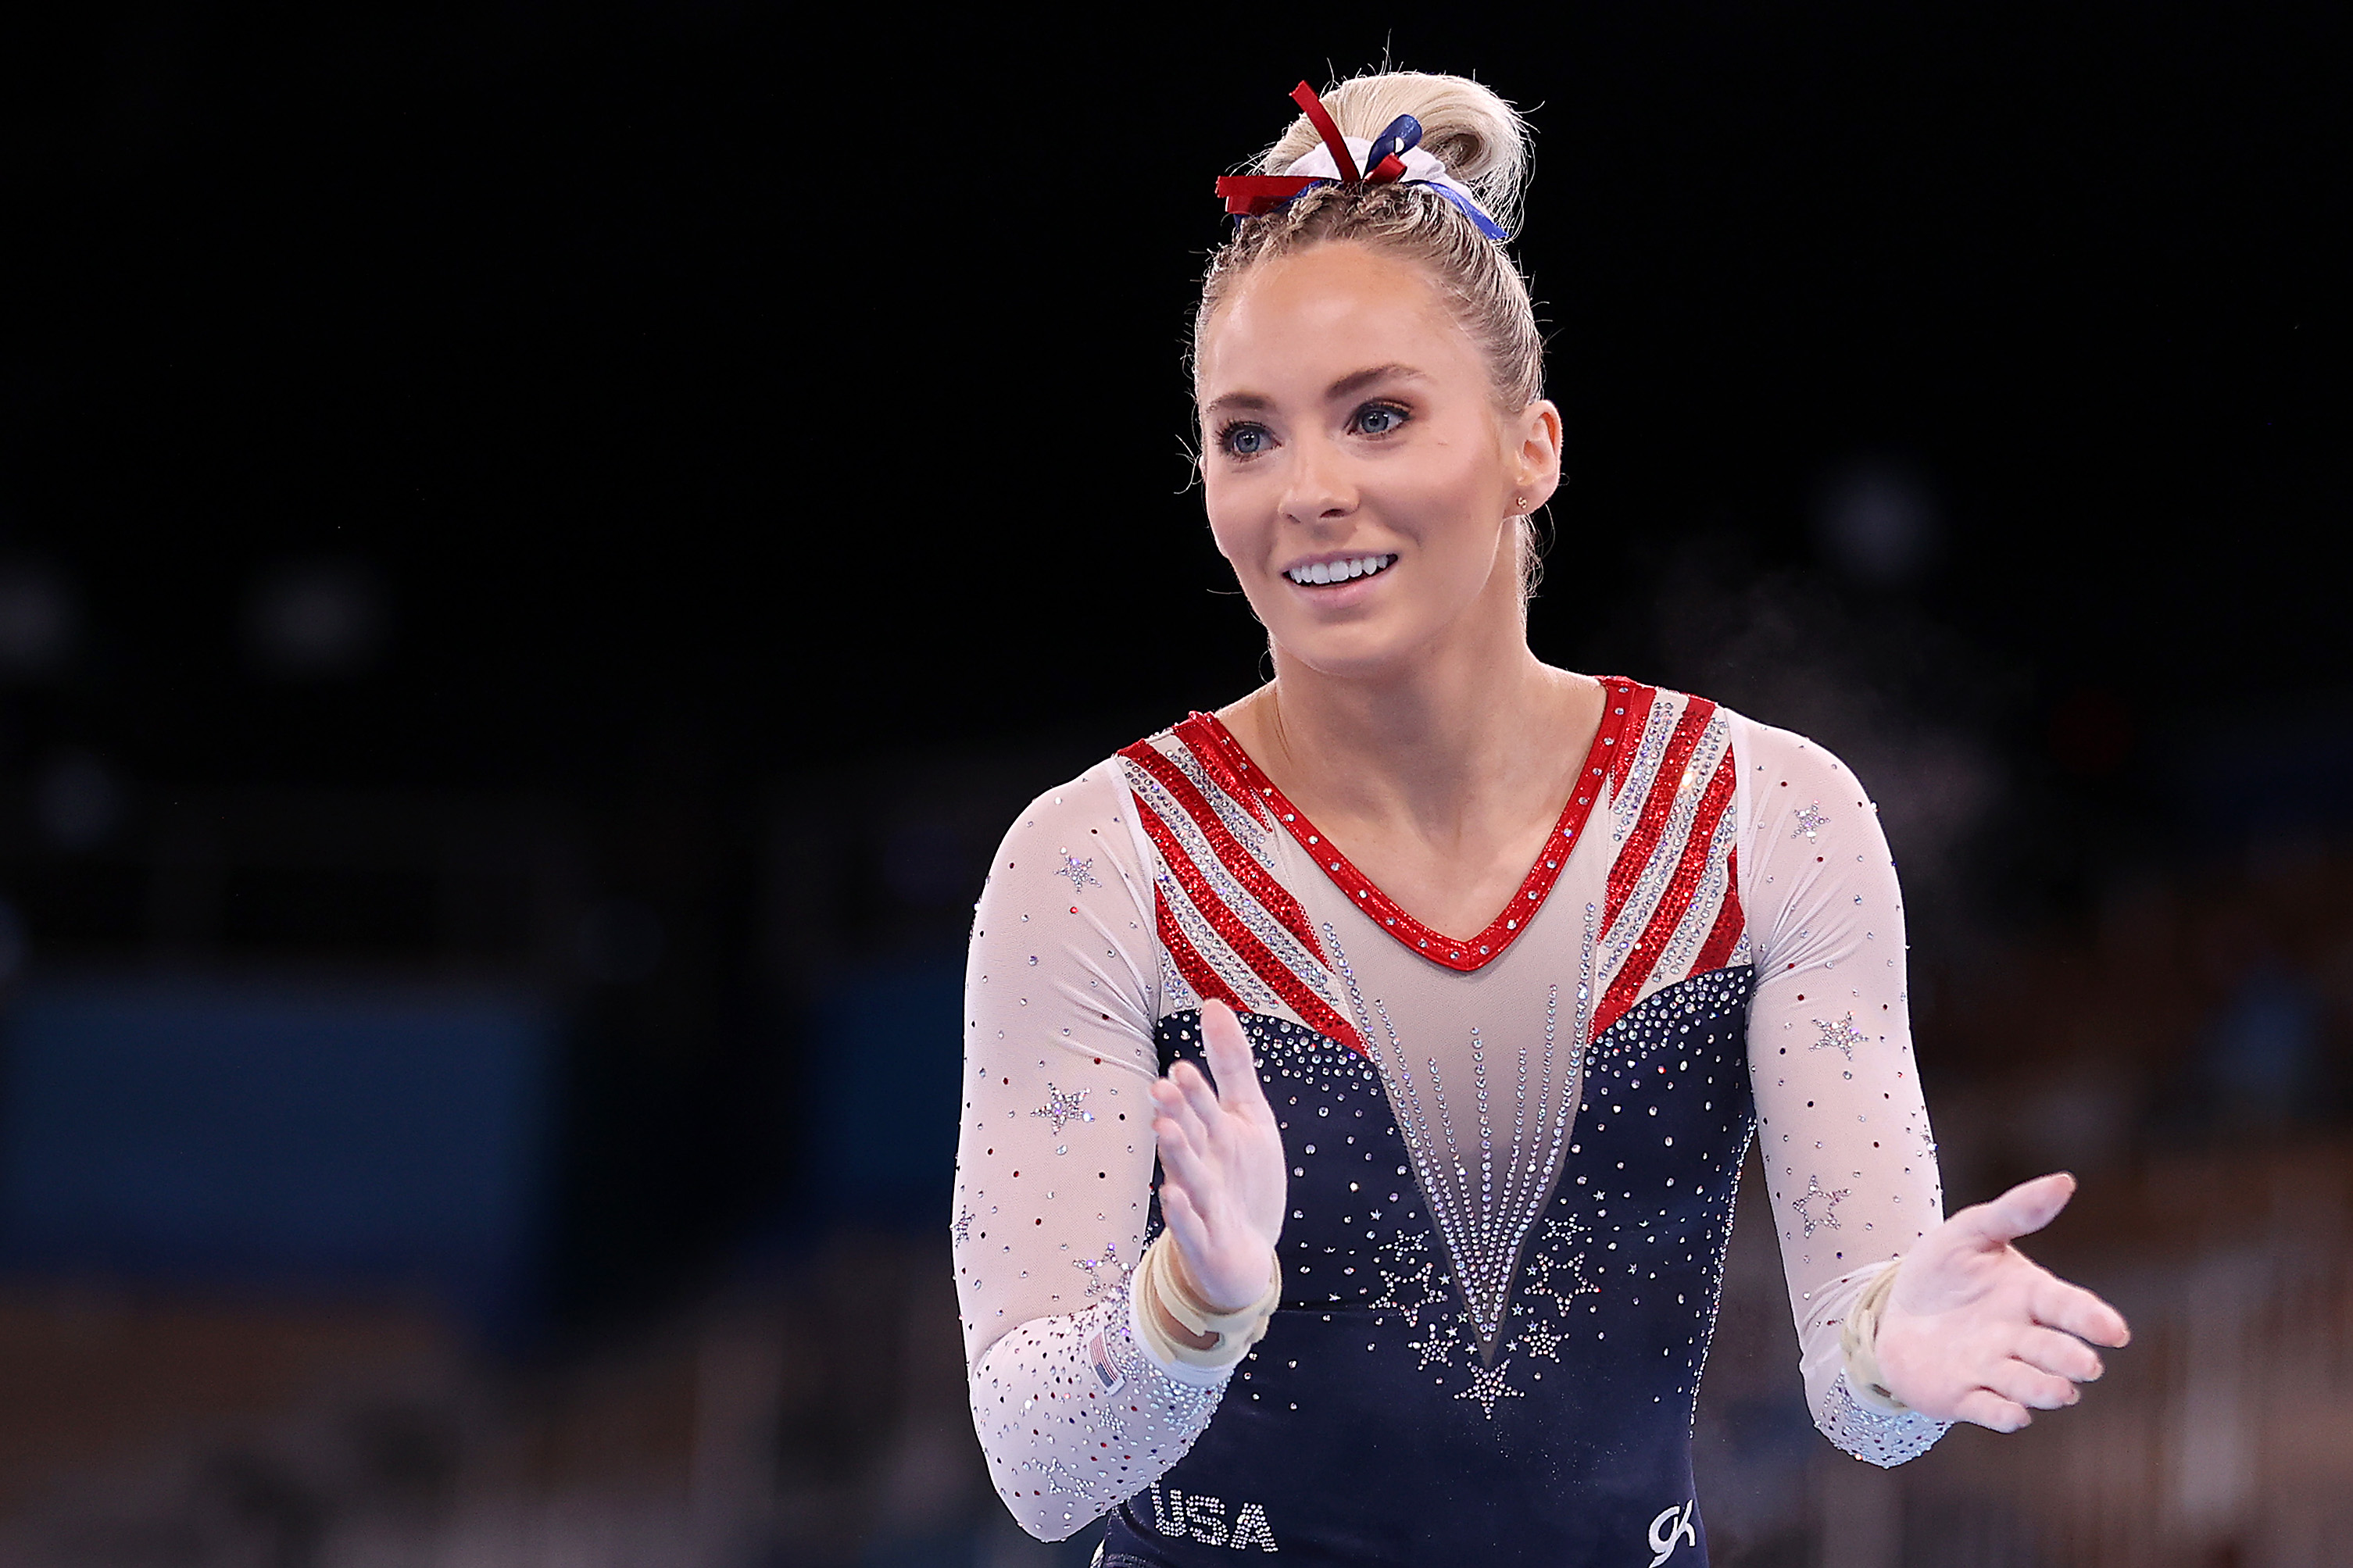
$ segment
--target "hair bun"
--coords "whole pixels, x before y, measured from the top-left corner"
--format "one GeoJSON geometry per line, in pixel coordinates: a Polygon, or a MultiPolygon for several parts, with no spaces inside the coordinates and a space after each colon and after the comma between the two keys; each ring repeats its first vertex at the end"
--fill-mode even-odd
{"type": "MultiPolygon", "coordinates": [[[[1400,114],[1412,114],[1424,129],[1420,146],[1441,163],[1450,176],[1470,189],[1477,202],[1509,231],[1517,232],[1529,159],[1529,127],[1515,109],[1490,89],[1467,78],[1434,73],[1391,71],[1363,75],[1331,87],[1321,98],[1345,136],[1370,141],[1400,114]]],[[[1321,143],[1314,126],[1302,114],[1261,157],[1260,172],[1278,174],[1321,143]]]]}

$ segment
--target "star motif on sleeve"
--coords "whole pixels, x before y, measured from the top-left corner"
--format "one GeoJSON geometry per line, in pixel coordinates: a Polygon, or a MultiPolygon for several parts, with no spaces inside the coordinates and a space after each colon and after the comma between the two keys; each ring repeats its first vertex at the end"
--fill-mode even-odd
{"type": "Polygon", "coordinates": [[[1818,841],[1819,830],[1830,820],[1820,809],[1820,802],[1813,802],[1795,813],[1799,826],[1792,837],[1801,837],[1810,841],[1818,841]]]}
{"type": "Polygon", "coordinates": [[[1047,1488],[1056,1491],[1077,1491],[1083,1486],[1083,1478],[1058,1457],[1026,1458],[1016,1468],[1035,1473],[1046,1483],[1047,1488]]]}
{"type": "Polygon", "coordinates": [[[970,1238],[972,1226],[976,1217],[970,1208],[961,1208],[951,1226],[955,1240],[959,1244],[967,1242],[970,1238]]]}
{"type": "Polygon", "coordinates": [[[1090,886],[1102,886],[1101,882],[1092,872],[1092,859],[1065,854],[1062,866],[1054,873],[1071,880],[1074,897],[1090,886]]]}
{"type": "Polygon", "coordinates": [[[1091,1299],[1100,1299],[1105,1292],[1115,1289],[1124,1280],[1126,1272],[1119,1263],[1116,1245],[1107,1243],[1100,1258],[1071,1259],[1072,1267],[1086,1272],[1089,1278],[1086,1294],[1091,1299]]]}
{"type": "Polygon", "coordinates": [[[1082,1089],[1066,1093],[1049,1082],[1049,1103],[1030,1112],[1033,1118],[1050,1119],[1058,1134],[1061,1131],[1065,1123],[1072,1119],[1090,1123],[1093,1119],[1092,1112],[1082,1109],[1080,1103],[1091,1090],[1082,1089]]]}
{"type": "Polygon", "coordinates": [[[1791,1206],[1800,1219],[1804,1234],[1811,1237],[1819,1228],[1841,1228],[1833,1208],[1849,1194],[1849,1189],[1826,1190],[1820,1187],[1817,1175],[1810,1174],[1808,1192],[1793,1200],[1791,1206]],[[1818,1200],[1822,1200],[1820,1214],[1813,1213],[1810,1207],[1818,1200]]]}
{"type": "Polygon", "coordinates": [[[1525,1397],[1522,1392],[1508,1385],[1504,1378],[1510,1363],[1506,1361],[1492,1368],[1471,1368],[1472,1386],[1454,1395],[1458,1400],[1466,1399],[1478,1403],[1488,1419],[1492,1420],[1494,1405],[1503,1398],[1525,1397]]]}
{"type": "Polygon", "coordinates": [[[1809,1050],[1832,1048],[1840,1050],[1849,1061],[1852,1060],[1855,1047],[1868,1043],[1869,1036],[1855,1025],[1851,1010],[1835,1023],[1817,1018],[1812,1020],[1822,1032],[1820,1038],[1810,1045],[1809,1050]]]}
{"type": "Polygon", "coordinates": [[[1524,1346],[1531,1355],[1538,1355],[1558,1362],[1557,1347],[1567,1337],[1556,1331],[1547,1324],[1538,1322],[1523,1331],[1521,1338],[1524,1346]]]}
{"type": "Polygon", "coordinates": [[[1846,1013],[1836,1024],[1826,1018],[1814,1019],[1814,1027],[1821,1031],[1821,1037],[1807,1047],[1807,1051],[1840,1051],[1851,1063],[1854,1058],[1854,1047],[1868,1047],[1872,1038],[1854,1027],[1854,1013],[1846,1013]]]}

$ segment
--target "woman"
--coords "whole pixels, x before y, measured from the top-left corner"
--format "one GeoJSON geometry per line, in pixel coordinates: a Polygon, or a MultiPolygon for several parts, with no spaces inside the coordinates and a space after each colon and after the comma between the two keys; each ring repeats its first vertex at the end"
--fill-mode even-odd
{"type": "Polygon", "coordinates": [[[1833,756],[1696,697],[1546,668],[1525,644],[1528,520],[1559,482],[1560,417],[1540,395],[1541,347],[1525,285],[1501,245],[1524,170],[1522,126],[1492,92],[1460,79],[1391,72],[1314,96],[1253,177],[1219,182],[1241,222],[1208,269],[1194,343],[1210,528],[1272,644],[1274,680],[1213,716],[1197,714],[1038,799],[1007,837],[976,912],[967,986],[967,1062],[954,1237],[976,1424],[999,1493],[1032,1533],[1057,1540],[1110,1511],[1104,1563],[1183,1565],[1265,1551],[1329,1563],[1704,1562],[1688,1439],[1744,1152],[1760,1142],[1814,1415],[1833,1443],[1883,1465],[1921,1453],[1956,1419],[2008,1431],[2073,1400],[2126,1329],[2112,1308],[2035,1267],[2009,1244],[2054,1215],[2073,1184],[2054,1174],[1945,1220],[1905,1015],[1905,945],[1895,877],[1867,795],[1833,756]]]}

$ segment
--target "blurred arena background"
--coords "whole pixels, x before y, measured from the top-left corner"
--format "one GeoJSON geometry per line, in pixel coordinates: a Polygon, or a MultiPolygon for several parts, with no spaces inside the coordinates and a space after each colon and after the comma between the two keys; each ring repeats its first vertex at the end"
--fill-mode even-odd
{"type": "Polygon", "coordinates": [[[1092,1546],[1023,1538],[988,1494],[966,1413],[945,1246],[963,934],[989,850],[1020,803],[1127,741],[1254,683],[1260,648],[1185,490],[1188,285],[1220,224],[1209,181],[1280,127],[1292,82],[1378,64],[1476,72],[1534,113],[1539,138],[1525,256],[1550,327],[1571,472],[1532,635],[1550,660],[1694,689],[1832,745],[1873,785],[1907,879],[1920,1054],[1953,1205],[2064,1165],[2084,1194],[2034,1253],[2117,1300],[2139,1336],[2083,1405],[2004,1441],[1968,1429],[1886,1476],[1838,1456],[1807,1425],[1769,1226],[1740,1229],[1699,1424],[1704,1508],[1723,1568],[2353,1563],[2353,672],[2340,540],[2348,521],[2345,36],[2323,7],[1593,7],[1484,22],[976,17],[861,28],[735,3],[285,10],[153,0],[55,8],[0,30],[0,1564],[53,1568],[1075,1564],[1092,1546]]]}

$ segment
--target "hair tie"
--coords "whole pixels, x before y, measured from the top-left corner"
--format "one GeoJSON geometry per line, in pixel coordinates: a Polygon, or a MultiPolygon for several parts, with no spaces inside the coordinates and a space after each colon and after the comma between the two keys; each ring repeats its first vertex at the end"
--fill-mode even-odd
{"type": "Polygon", "coordinates": [[[1424,131],[1416,117],[1402,113],[1370,142],[1345,137],[1310,84],[1303,79],[1292,95],[1317,132],[1321,145],[1297,160],[1282,174],[1224,175],[1216,180],[1215,194],[1225,201],[1228,213],[1239,219],[1265,216],[1316,184],[1398,183],[1427,185],[1463,212],[1487,238],[1500,242],[1509,238],[1507,231],[1480,206],[1469,189],[1449,176],[1438,158],[1419,147],[1424,131]]]}

